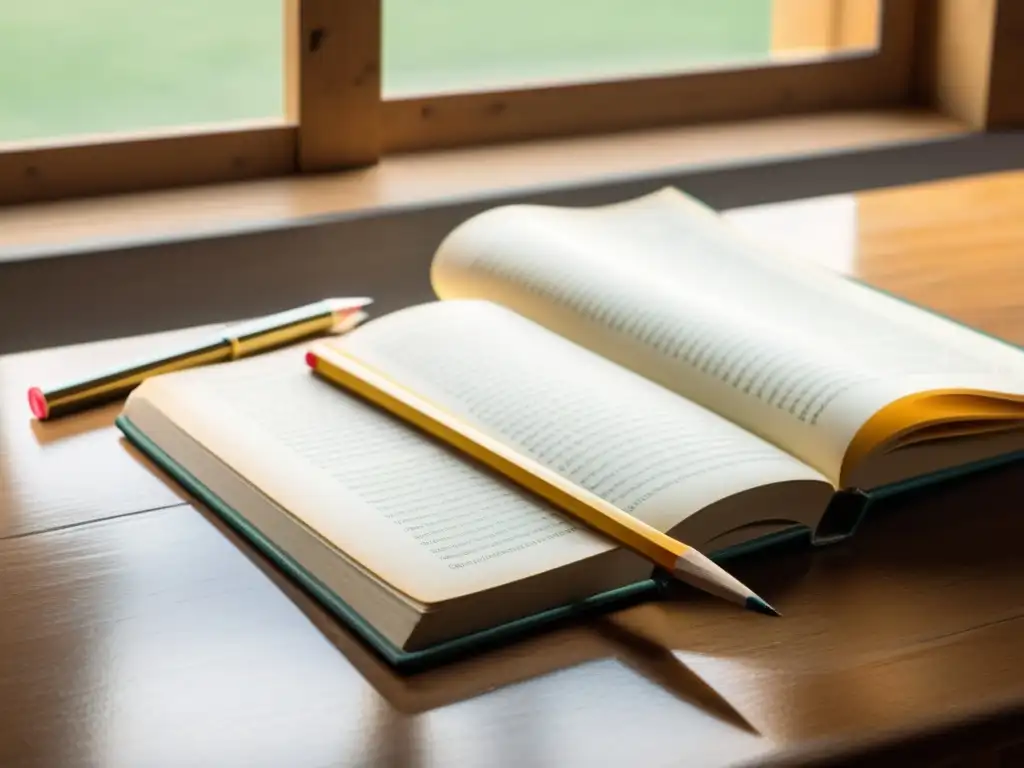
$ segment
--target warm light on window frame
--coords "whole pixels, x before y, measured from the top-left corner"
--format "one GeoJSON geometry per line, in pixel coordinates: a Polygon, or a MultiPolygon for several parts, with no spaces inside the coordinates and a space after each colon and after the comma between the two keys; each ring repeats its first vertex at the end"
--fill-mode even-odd
{"type": "Polygon", "coordinates": [[[1011,29],[1024,18],[1024,5],[988,0],[775,0],[772,59],[757,65],[642,78],[386,100],[381,97],[381,0],[283,0],[285,47],[285,115],[275,120],[62,141],[0,146],[0,204],[249,179],[366,166],[391,153],[823,111],[873,109],[927,103],[981,128],[996,119],[1024,118],[1024,100],[1008,85],[1013,43],[998,33],[999,23],[1011,29]]]}

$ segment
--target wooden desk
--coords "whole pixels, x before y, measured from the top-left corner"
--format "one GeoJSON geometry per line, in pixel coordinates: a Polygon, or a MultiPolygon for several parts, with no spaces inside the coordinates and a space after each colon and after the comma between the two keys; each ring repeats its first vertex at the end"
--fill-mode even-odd
{"type": "MultiPolygon", "coordinates": [[[[497,766],[794,764],[882,759],[897,765],[1024,764],[1024,638],[1024,490],[1019,471],[1001,471],[882,510],[848,545],[744,565],[739,573],[787,614],[781,621],[747,614],[712,599],[645,605],[550,633],[409,679],[396,676],[222,524],[155,473],[111,425],[117,406],[43,426],[31,423],[24,400],[26,386],[60,375],[73,375],[146,346],[143,339],[0,358],[0,766],[246,766],[497,766]],[[732,714],[702,687],[702,680],[736,709],[732,714]]],[[[737,223],[779,243],[794,237],[809,256],[1021,343],[1024,335],[1024,174],[982,178],[737,212],[737,223]]]]}

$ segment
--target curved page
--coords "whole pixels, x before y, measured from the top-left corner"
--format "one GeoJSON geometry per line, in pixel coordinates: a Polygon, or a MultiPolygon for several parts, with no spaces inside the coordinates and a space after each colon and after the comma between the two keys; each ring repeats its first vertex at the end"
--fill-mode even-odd
{"type": "Polygon", "coordinates": [[[770,444],[709,411],[491,302],[453,301],[418,306],[378,319],[332,344],[371,365],[384,374],[611,503],[665,532],[716,501],[765,485],[801,480],[817,486],[810,494],[821,505],[811,510],[771,510],[752,507],[738,524],[754,522],[766,515],[810,524],[819,516],[832,489],[819,473],[770,444]]]}
{"type": "Polygon", "coordinates": [[[814,265],[760,249],[729,228],[708,209],[671,189],[626,203],[588,210],[514,205],[485,212],[462,225],[444,241],[433,263],[432,280],[440,298],[481,298],[498,302],[566,337],[628,367],[756,433],[813,466],[838,485],[846,449],[861,426],[886,404],[919,391],[959,389],[1024,395],[1024,356],[1015,348],[867,288],[814,265]]]}
{"type": "MultiPolygon", "coordinates": [[[[310,374],[297,348],[229,364],[153,378],[133,394],[132,410],[148,405],[166,414],[176,426],[217,458],[217,465],[186,467],[209,487],[217,489],[221,464],[255,487],[278,507],[278,513],[309,529],[341,553],[414,601],[428,605],[500,586],[610,552],[615,546],[581,527],[511,483],[478,468],[462,456],[358,398],[310,374]]],[[[620,574],[622,585],[641,578],[651,569],[637,559],[638,566],[620,574]]],[[[609,587],[597,578],[591,580],[597,590],[609,587]]]]}

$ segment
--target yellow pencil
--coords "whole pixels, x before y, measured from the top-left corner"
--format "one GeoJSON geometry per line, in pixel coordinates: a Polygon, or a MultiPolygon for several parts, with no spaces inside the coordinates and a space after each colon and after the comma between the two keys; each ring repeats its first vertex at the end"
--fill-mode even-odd
{"type": "Polygon", "coordinates": [[[695,549],[646,524],[518,451],[504,444],[394,382],[355,358],[332,346],[317,344],[312,347],[305,360],[317,374],[377,405],[461,451],[545,499],[576,519],[647,559],[684,582],[752,610],[770,615],[780,615],[771,606],[718,565],[695,549]]]}

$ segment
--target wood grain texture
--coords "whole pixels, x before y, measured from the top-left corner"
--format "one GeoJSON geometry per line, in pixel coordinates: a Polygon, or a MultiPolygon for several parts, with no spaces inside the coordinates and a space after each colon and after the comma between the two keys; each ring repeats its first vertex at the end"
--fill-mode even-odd
{"type": "Polygon", "coordinates": [[[1000,513],[1024,502],[1019,473],[1001,473],[956,491],[881,511],[856,543],[811,555],[793,553],[740,571],[787,614],[779,621],[740,612],[694,592],[535,636],[529,640],[410,678],[399,678],[221,524],[189,506],[0,542],[0,651],[0,764],[7,766],[173,766],[530,765],[724,765],[781,758],[805,745],[827,744],[841,752],[863,740],[904,735],[943,720],[1021,701],[1024,677],[1017,655],[1024,638],[1024,574],[1018,560],[1024,517],[1000,513]],[[705,683],[729,701],[743,718],[730,716],[706,696],[705,683]],[[980,494],[1003,501],[987,514],[968,514],[980,494]]]}
{"type": "Polygon", "coordinates": [[[612,177],[638,176],[660,171],[768,161],[926,141],[963,134],[965,126],[935,113],[907,110],[864,110],[671,128],[392,156],[368,169],[94,199],[0,208],[0,253],[41,248],[60,250],[84,241],[101,242],[167,236],[177,237],[269,223],[300,223],[308,217],[349,213],[367,213],[384,208],[433,205],[445,200],[577,184],[593,184],[612,177]]]}
{"type": "Polygon", "coordinates": [[[1024,172],[988,175],[891,190],[877,190],[860,194],[856,199],[857,225],[856,259],[851,267],[856,275],[916,302],[951,315],[964,322],[1024,346],[1024,263],[1020,257],[1024,248],[1024,172]]]}
{"type": "Polygon", "coordinates": [[[1024,268],[1020,256],[1024,243],[1024,172],[1007,172],[802,201],[795,201],[726,212],[726,217],[736,226],[774,248],[783,249],[862,280],[1012,342],[1024,346],[1024,268]]]}
{"type": "MultiPolygon", "coordinates": [[[[0,766],[258,766],[641,765],[857,765],[943,766],[1016,765],[1024,751],[1024,577],[1019,544],[1024,536],[1024,467],[1003,469],[878,507],[854,540],[814,553],[792,552],[735,566],[736,574],[784,611],[783,620],[766,619],[693,592],[577,623],[411,678],[398,677],[315,603],[208,512],[187,504],[90,523],[96,512],[131,512],[180,499],[108,426],[112,411],[89,415],[97,430],[77,430],[40,446],[22,407],[23,385],[46,373],[70,375],[102,359],[128,354],[133,340],[3,359],[0,512],[27,534],[0,540],[0,766]]],[[[736,225],[782,247],[795,242],[801,253],[1012,340],[1024,342],[1024,272],[1017,264],[1024,241],[1024,174],[1015,173],[766,207],[730,214],[736,225]]]]}
{"type": "Polygon", "coordinates": [[[785,63],[747,70],[695,73],[685,76],[573,85],[560,85],[508,91],[404,98],[383,102],[383,144],[385,152],[402,152],[624,130],[708,121],[736,120],[813,111],[895,106],[905,97],[898,76],[887,70],[885,59],[874,55],[811,62],[785,63]]]}
{"type": "MultiPolygon", "coordinates": [[[[139,452],[120,448],[113,420],[121,407],[118,403],[49,422],[37,422],[29,411],[26,393],[30,386],[48,387],[85,376],[142,355],[152,353],[155,344],[173,342],[174,336],[166,334],[156,337],[139,337],[114,343],[100,343],[0,357],[0,539],[83,523],[93,520],[182,503],[185,495],[149,471],[149,463],[139,452]]],[[[196,337],[204,331],[191,330],[175,335],[181,339],[196,337]]]]}
{"type": "Polygon", "coordinates": [[[288,117],[298,125],[297,166],[300,171],[322,171],[371,164],[380,156],[381,50],[381,0],[285,0],[285,101],[288,117]]]}
{"type": "Polygon", "coordinates": [[[135,136],[105,136],[81,143],[37,143],[0,149],[0,205],[112,194],[151,189],[234,181],[286,174],[295,169],[296,128],[283,123],[268,122],[198,129],[181,129],[141,133],[135,136]]]}

